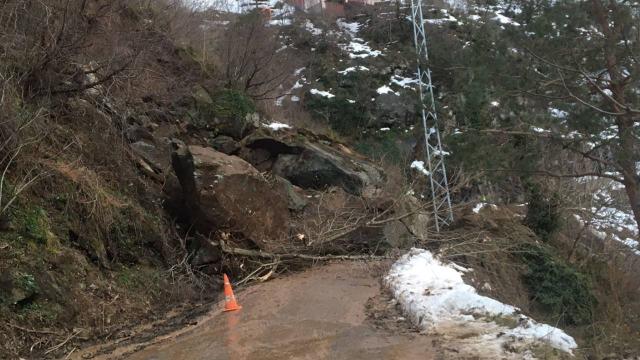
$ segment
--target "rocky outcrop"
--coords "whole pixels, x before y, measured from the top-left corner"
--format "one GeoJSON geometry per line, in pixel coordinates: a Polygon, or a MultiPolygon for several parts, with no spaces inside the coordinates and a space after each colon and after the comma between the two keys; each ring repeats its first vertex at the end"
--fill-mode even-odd
{"type": "Polygon", "coordinates": [[[344,155],[329,147],[319,144],[307,143],[304,150],[301,154],[285,154],[279,155],[273,166],[272,172],[289,180],[293,183],[304,188],[321,189],[331,186],[339,186],[349,193],[357,195],[361,194],[366,186],[374,186],[382,182],[382,173],[371,164],[361,161],[357,161],[344,155]]]}
{"type": "Polygon", "coordinates": [[[260,116],[256,113],[250,113],[242,118],[220,117],[214,117],[208,120],[208,125],[216,130],[218,134],[228,136],[235,139],[241,139],[259,127],[260,121],[260,116]]]}
{"type": "Polygon", "coordinates": [[[148,176],[161,182],[164,182],[167,176],[170,176],[171,172],[171,151],[170,140],[167,138],[162,138],[158,139],[152,138],[152,140],[142,140],[135,142],[130,145],[133,153],[136,157],[139,168],[148,176]]]}
{"type": "Polygon", "coordinates": [[[185,146],[177,145],[173,155],[173,167],[182,186],[185,202],[195,226],[204,234],[220,230],[238,233],[265,251],[275,251],[288,237],[289,213],[289,204],[286,190],[281,183],[267,180],[250,164],[236,156],[230,156],[209,148],[197,146],[185,146]]]}
{"type": "Polygon", "coordinates": [[[240,148],[239,143],[232,138],[228,136],[221,135],[214,138],[209,141],[209,144],[216,150],[229,155],[235,154],[240,148]]]}
{"type": "Polygon", "coordinates": [[[314,141],[293,130],[271,135],[261,134],[253,135],[243,140],[244,150],[240,154],[243,158],[257,166],[262,170],[270,170],[275,174],[288,180],[293,184],[306,189],[324,189],[334,186],[342,188],[350,194],[359,195],[368,187],[377,187],[381,185],[384,179],[383,172],[373,164],[357,156],[342,144],[333,144],[327,140],[314,141]]]}

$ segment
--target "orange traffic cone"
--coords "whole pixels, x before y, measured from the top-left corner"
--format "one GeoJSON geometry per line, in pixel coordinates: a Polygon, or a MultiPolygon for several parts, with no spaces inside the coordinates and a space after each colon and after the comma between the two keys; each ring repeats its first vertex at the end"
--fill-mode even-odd
{"type": "Polygon", "coordinates": [[[225,306],[224,312],[231,311],[240,310],[242,307],[238,304],[236,300],[230,283],[228,278],[226,274],[223,274],[224,284],[225,306]]]}

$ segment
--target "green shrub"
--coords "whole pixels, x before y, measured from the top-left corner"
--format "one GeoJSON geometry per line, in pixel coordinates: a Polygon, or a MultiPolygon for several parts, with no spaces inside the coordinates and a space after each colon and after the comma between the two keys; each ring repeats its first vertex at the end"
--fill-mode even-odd
{"type": "Polygon", "coordinates": [[[533,244],[527,244],[522,246],[520,253],[524,261],[528,266],[528,270],[524,276],[525,283],[531,292],[532,300],[544,310],[559,316],[568,324],[573,325],[590,324],[592,319],[592,308],[596,303],[596,299],[592,292],[591,284],[587,277],[559,258],[553,255],[551,251],[539,245],[533,244]]]}
{"type": "Polygon", "coordinates": [[[559,202],[559,198],[555,193],[548,196],[542,191],[539,185],[529,182],[525,182],[525,187],[528,204],[527,213],[525,220],[525,224],[529,227],[539,236],[544,240],[548,240],[549,236],[555,232],[560,227],[559,202]]]}
{"type": "Polygon", "coordinates": [[[247,114],[255,112],[256,109],[252,99],[242,92],[237,90],[228,89],[224,89],[213,94],[213,103],[210,110],[214,116],[226,118],[244,118],[247,114]]]}
{"type": "Polygon", "coordinates": [[[409,146],[403,145],[409,135],[398,131],[392,131],[368,133],[361,136],[355,144],[355,149],[360,153],[365,155],[371,159],[379,159],[383,158],[388,161],[397,164],[401,163],[409,157],[411,148],[409,146]]]}
{"type": "Polygon", "coordinates": [[[305,105],[315,117],[326,121],[336,131],[342,135],[352,136],[357,134],[365,128],[368,122],[368,113],[366,108],[358,103],[350,103],[345,97],[337,96],[330,98],[319,96],[309,95],[305,101],[305,105]]]}
{"type": "Polygon", "coordinates": [[[29,238],[39,243],[43,244],[47,242],[49,229],[50,226],[47,212],[42,207],[33,207],[18,212],[17,217],[18,221],[21,225],[20,227],[23,233],[29,238]]]}
{"type": "Polygon", "coordinates": [[[192,95],[195,100],[195,106],[189,113],[193,125],[199,128],[209,128],[213,123],[213,118],[226,119],[232,119],[240,121],[244,120],[247,114],[256,112],[256,108],[252,99],[244,93],[240,91],[231,89],[224,89],[216,92],[210,95],[204,88],[197,87],[192,95]]]}

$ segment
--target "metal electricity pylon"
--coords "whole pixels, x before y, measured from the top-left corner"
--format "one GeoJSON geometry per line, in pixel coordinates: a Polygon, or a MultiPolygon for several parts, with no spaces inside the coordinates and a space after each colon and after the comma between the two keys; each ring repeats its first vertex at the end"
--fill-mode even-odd
{"type": "Polygon", "coordinates": [[[428,56],[427,37],[425,32],[422,5],[422,0],[411,0],[411,20],[413,24],[414,36],[414,41],[417,57],[417,84],[420,99],[422,123],[424,129],[426,168],[430,182],[431,190],[431,199],[433,203],[434,219],[437,232],[443,227],[452,223],[453,217],[450,193],[444,158],[447,153],[443,151],[441,141],[437,114],[428,56]]]}

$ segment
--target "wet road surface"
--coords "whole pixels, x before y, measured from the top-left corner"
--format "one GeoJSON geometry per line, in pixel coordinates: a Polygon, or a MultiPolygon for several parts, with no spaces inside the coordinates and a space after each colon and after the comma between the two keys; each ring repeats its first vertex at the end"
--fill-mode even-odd
{"type": "Polygon", "coordinates": [[[305,272],[284,277],[251,287],[235,294],[243,309],[237,312],[223,313],[220,308],[214,310],[207,320],[186,332],[167,338],[156,344],[124,357],[133,360],[216,359],[368,359],[435,359],[431,338],[417,334],[401,334],[377,328],[367,318],[365,308],[367,301],[380,293],[379,272],[363,263],[347,263],[343,262],[317,267],[305,272]]]}

